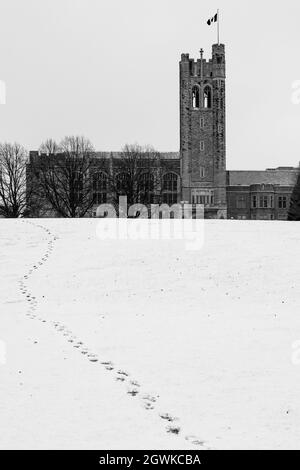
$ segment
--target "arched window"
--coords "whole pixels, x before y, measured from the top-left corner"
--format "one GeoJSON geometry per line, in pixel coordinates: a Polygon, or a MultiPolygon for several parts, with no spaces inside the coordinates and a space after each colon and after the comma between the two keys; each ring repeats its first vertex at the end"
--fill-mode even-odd
{"type": "Polygon", "coordinates": [[[168,173],[163,176],[163,183],[162,187],[163,191],[163,203],[167,204],[172,205],[177,203],[178,195],[178,177],[179,176],[174,173],[168,173]]]}
{"type": "Polygon", "coordinates": [[[106,174],[102,172],[95,172],[93,176],[93,198],[94,204],[102,204],[107,202],[107,193],[108,179],[106,174]]]}
{"type": "Polygon", "coordinates": [[[194,86],[192,90],[192,106],[194,109],[198,109],[200,106],[200,91],[198,86],[194,86]]]}
{"type": "Polygon", "coordinates": [[[208,85],[206,86],[205,86],[203,94],[203,102],[204,108],[208,109],[212,107],[212,91],[210,86],[208,85]]]}

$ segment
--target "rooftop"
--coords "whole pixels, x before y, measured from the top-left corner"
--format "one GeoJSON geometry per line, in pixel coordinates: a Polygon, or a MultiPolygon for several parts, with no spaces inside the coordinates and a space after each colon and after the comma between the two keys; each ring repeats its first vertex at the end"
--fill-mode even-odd
{"type": "Polygon", "coordinates": [[[295,185],[299,172],[299,168],[287,167],[279,167],[275,169],[268,169],[264,171],[228,171],[228,185],[231,186],[240,186],[238,185],[249,186],[255,184],[272,184],[286,186],[295,185]]]}

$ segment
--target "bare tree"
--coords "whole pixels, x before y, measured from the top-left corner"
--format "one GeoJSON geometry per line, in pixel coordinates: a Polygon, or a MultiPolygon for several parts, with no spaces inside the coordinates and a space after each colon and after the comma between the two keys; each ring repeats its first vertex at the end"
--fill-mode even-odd
{"type": "Polygon", "coordinates": [[[91,142],[83,137],[73,136],[69,136],[64,138],[60,144],[50,139],[43,144],[40,149],[42,154],[35,170],[36,177],[38,184],[40,196],[50,208],[56,212],[59,216],[66,217],[84,217],[93,204],[93,180],[92,176],[95,152],[91,142]]]}
{"type": "Polygon", "coordinates": [[[130,205],[139,203],[140,204],[148,205],[154,202],[155,195],[160,190],[161,180],[161,175],[160,154],[151,147],[143,147],[137,144],[132,145],[126,145],[121,152],[121,158],[115,159],[113,167],[113,173],[111,177],[110,186],[113,201],[117,204],[121,195],[127,195],[127,203],[130,205]]]}
{"type": "Polygon", "coordinates": [[[16,143],[13,144],[5,143],[0,145],[0,215],[7,217],[16,218],[24,215],[26,209],[28,192],[26,195],[26,174],[27,152],[22,146],[16,143]]]}
{"type": "Polygon", "coordinates": [[[60,150],[59,144],[57,144],[57,143],[54,139],[50,138],[51,139],[47,139],[44,143],[41,144],[40,149],[39,149],[42,154],[51,155],[56,155],[60,150]]]}

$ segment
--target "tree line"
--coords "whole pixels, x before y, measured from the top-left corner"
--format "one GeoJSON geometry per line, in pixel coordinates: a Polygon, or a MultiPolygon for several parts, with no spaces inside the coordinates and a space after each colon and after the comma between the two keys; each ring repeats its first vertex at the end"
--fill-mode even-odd
{"type": "MultiPolygon", "coordinates": [[[[159,152],[151,147],[143,147],[137,144],[124,146],[116,163],[111,168],[107,169],[107,159],[98,156],[91,142],[83,136],[68,136],[57,142],[52,139],[46,140],[39,148],[40,157],[29,165],[29,155],[25,148],[17,143],[0,143],[0,217],[12,218],[40,216],[51,212],[60,217],[84,217],[94,205],[98,205],[107,201],[102,199],[100,195],[109,193],[111,202],[117,206],[120,196],[126,195],[129,206],[136,204],[148,205],[154,202],[161,203],[163,186],[162,181],[163,166],[159,152]]],[[[293,190],[287,216],[288,220],[300,220],[300,174],[293,190]]]]}
{"type": "Polygon", "coordinates": [[[51,210],[59,217],[84,217],[93,206],[102,202],[97,197],[97,191],[109,192],[111,201],[117,205],[120,195],[126,195],[128,204],[150,204],[153,200],[153,195],[161,190],[161,165],[160,154],[151,147],[143,147],[137,144],[124,146],[115,165],[108,172],[107,159],[98,156],[91,142],[83,136],[68,136],[58,142],[52,139],[47,140],[39,147],[39,158],[32,160],[28,166],[29,156],[24,147],[16,143],[8,143],[0,144],[0,216],[8,218],[29,217],[51,210]]]}

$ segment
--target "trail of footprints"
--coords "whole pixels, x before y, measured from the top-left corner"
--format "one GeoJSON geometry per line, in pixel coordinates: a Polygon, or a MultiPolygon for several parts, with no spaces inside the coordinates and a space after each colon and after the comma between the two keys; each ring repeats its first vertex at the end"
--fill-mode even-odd
{"type": "MultiPolygon", "coordinates": [[[[117,369],[111,361],[100,360],[98,356],[88,349],[65,325],[58,321],[50,321],[38,315],[37,310],[38,303],[35,296],[34,297],[27,286],[27,282],[32,274],[47,262],[54,248],[54,244],[58,237],[54,236],[50,230],[43,226],[29,221],[23,222],[39,228],[45,232],[49,237],[47,249],[45,253],[39,261],[32,266],[19,282],[19,287],[22,293],[25,297],[28,303],[28,307],[26,315],[29,319],[37,320],[43,323],[50,323],[55,328],[57,332],[63,335],[71,346],[79,351],[90,363],[99,364],[109,372],[113,373],[115,381],[126,386],[126,393],[132,397],[138,397],[145,410],[151,411],[156,409],[158,399],[160,395],[141,394],[141,387],[138,381],[131,378],[129,373],[121,369],[117,369]]],[[[183,435],[178,418],[166,413],[159,413],[159,416],[166,425],[166,432],[175,435],[183,435]]],[[[203,449],[210,449],[204,441],[193,435],[188,435],[184,437],[188,442],[203,449]]]]}

